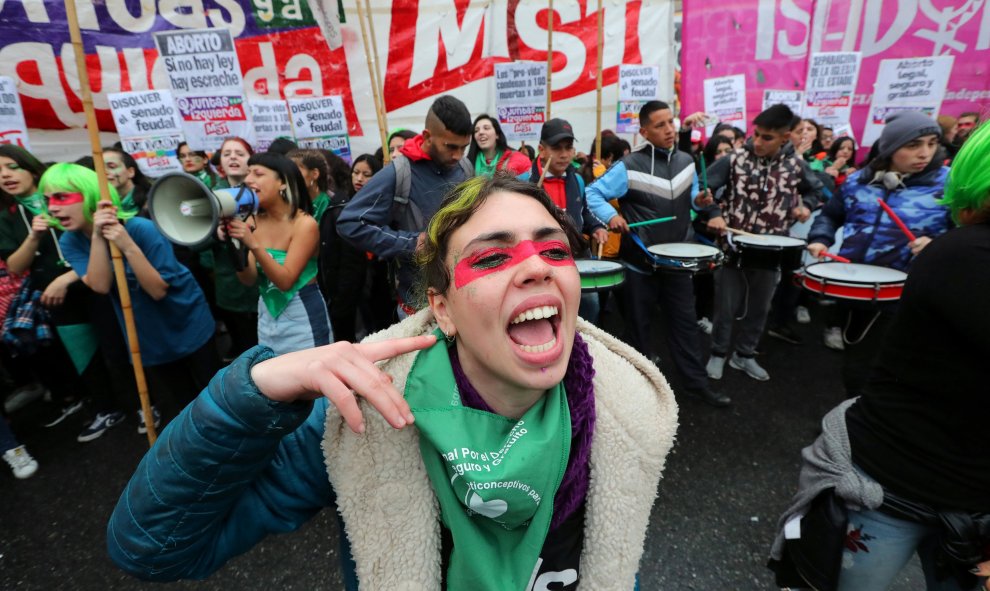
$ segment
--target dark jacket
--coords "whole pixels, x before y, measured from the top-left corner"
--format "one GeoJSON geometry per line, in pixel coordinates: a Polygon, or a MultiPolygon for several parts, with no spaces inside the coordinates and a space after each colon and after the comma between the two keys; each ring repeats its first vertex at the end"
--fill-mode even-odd
{"type": "Polygon", "coordinates": [[[413,138],[403,147],[403,155],[409,159],[411,178],[409,201],[407,208],[416,212],[416,218],[424,220],[421,227],[411,227],[408,216],[397,216],[395,207],[396,175],[394,163],[387,166],[374,176],[351,200],[344,208],[337,221],[337,232],[358,250],[371,252],[392,264],[396,271],[399,296],[404,304],[416,305],[412,291],[415,275],[413,258],[419,234],[426,230],[426,226],[437,210],[444,195],[455,186],[467,178],[463,168],[457,165],[447,169],[438,165],[421,150],[421,139],[413,138]]]}
{"type": "MultiPolygon", "coordinates": [[[[590,235],[598,228],[605,228],[605,223],[597,218],[589,211],[585,196],[585,184],[583,179],[576,168],[569,166],[564,176],[563,181],[565,185],[566,205],[566,211],[575,227],[584,234],[590,235]]],[[[542,168],[539,159],[533,162],[529,171],[528,181],[536,185],[542,174],[542,168]]],[[[553,180],[550,176],[544,179],[544,185],[553,180]]]]}

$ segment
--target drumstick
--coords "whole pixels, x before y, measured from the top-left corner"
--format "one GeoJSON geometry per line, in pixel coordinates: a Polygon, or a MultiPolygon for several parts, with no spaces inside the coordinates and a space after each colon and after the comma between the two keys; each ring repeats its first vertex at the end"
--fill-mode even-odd
{"type": "Polygon", "coordinates": [[[652,219],[628,224],[628,227],[631,228],[645,226],[660,223],[671,221],[677,219],[676,216],[671,216],[669,217],[665,217],[652,219]]]}
{"type": "Polygon", "coordinates": [[[598,259],[601,259],[603,255],[603,251],[604,243],[599,243],[598,246],[598,259]]]}
{"type": "Polygon", "coordinates": [[[910,241],[910,242],[914,242],[917,238],[887,203],[883,200],[878,200],[879,203],[888,215],[895,223],[910,241]]]}
{"type": "Polygon", "coordinates": [[[826,251],[820,252],[820,256],[832,259],[840,263],[850,263],[853,262],[849,259],[836,254],[830,253],[826,251]]]}
{"type": "Polygon", "coordinates": [[[538,187],[542,187],[545,178],[549,169],[549,166],[553,158],[552,154],[548,153],[547,156],[547,160],[545,164],[541,175],[539,180],[537,184],[538,187]]]}
{"type": "Polygon", "coordinates": [[[765,236],[748,232],[730,227],[725,227],[726,230],[735,234],[747,236],[761,240],[768,240],[765,236]]]}
{"type": "Polygon", "coordinates": [[[707,186],[707,176],[705,159],[703,154],[699,160],[700,164],[701,182],[702,188],[702,192],[706,192],[708,187],[707,186]]]}

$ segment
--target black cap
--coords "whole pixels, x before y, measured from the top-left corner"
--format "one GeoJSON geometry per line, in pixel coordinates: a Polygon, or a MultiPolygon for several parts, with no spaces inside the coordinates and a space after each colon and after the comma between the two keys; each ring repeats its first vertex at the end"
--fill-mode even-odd
{"type": "Polygon", "coordinates": [[[571,124],[564,119],[554,118],[543,124],[540,141],[548,146],[552,146],[566,139],[574,140],[575,138],[571,124]]]}

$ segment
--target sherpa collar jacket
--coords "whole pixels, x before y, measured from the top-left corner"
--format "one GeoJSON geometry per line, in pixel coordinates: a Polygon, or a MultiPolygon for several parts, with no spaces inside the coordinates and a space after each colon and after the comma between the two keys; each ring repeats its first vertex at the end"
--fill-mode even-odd
{"type": "MultiPolygon", "coordinates": [[[[362,590],[440,590],[440,524],[438,507],[421,461],[415,428],[393,431],[373,408],[363,407],[367,432],[359,437],[350,432],[324,397],[312,403],[277,404],[259,393],[250,377],[251,367],[274,356],[268,348],[256,347],[234,361],[164,430],[127,485],[108,523],[107,547],[112,561],[141,580],[204,579],[234,556],[247,551],[267,535],[295,531],[322,509],[334,506],[334,492],[327,477],[329,472],[352,546],[362,590]]],[[[596,424],[590,459],[591,483],[587,494],[584,550],[580,568],[580,589],[630,591],[633,587],[658,482],[677,427],[677,406],[668,384],[655,367],[633,349],[580,319],[577,326],[594,360],[596,424]]],[[[426,309],[368,340],[378,340],[429,333],[436,325],[426,309]]],[[[402,390],[415,353],[393,359],[383,366],[402,390]]]]}

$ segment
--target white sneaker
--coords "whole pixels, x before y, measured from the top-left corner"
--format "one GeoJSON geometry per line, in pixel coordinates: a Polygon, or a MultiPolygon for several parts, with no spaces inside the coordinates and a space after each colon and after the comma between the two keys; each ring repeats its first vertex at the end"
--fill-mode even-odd
{"type": "Polygon", "coordinates": [[[719,356],[712,354],[706,366],[706,371],[709,378],[714,380],[718,380],[722,378],[724,369],[725,357],[719,356]]]}
{"type": "Polygon", "coordinates": [[[702,330],[703,333],[707,335],[711,335],[713,327],[712,321],[706,317],[701,317],[697,322],[698,327],[702,330]]]}
{"type": "Polygon", "coordinates": [[[734,352],[728,364],[735,369],[742,370],[750,377],[759,381],[768,381],[770,377],[766,370],[759,365],[753,357],[745,358],[740,356],[734,352]]]}
{"type": "MultiPolygon", "coordinates": [[[[137,412],[139,419],[139,424],[137,430],[138,434],[146,434],[148,430],[146,425],[143,411],[140,408],[137,412]]],[[[152,414],[155,428],[157,429],[161,422],[161,417],[159,412],[156,407],[152,406],[152,414]]]]}
{"type": "Polygon", "coordinates": [[[31,456],[23,445],[12,449],[3,454],[3,458],[10,466],[15,477],[19,479],[25,479],[30,477],[37,471],[39,466],[36,460],[31,456]]]}
{"type": "Polygon", "coordinates": [[[844,342],[841,329],[837,327],[833,327],[831,328],[826,328],[824,332],[823,338],[825,346],[831,349],[840,351],[844,350],[844,342]]]}
{"type": "Polygon", "coordinates": [[[798,306],[795,313],[796,321],[800,324],[809,324],[811,321],[810,313],[807,307],[803,306],[798,306]]]}

